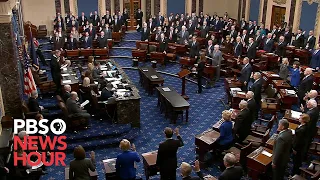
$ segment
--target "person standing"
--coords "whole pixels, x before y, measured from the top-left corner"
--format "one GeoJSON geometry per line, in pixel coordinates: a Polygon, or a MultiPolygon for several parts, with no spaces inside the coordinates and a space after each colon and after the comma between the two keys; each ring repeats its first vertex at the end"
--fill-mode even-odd
{"type": "Polygon", "coordinates": [[[216,83],[220,78],[220,72],[222,57],[222,53],[219,49],[220,46],[218,45],[214,45],[214,49],[212,53],[212,65],[216,67],[215,79],[216,83]]]}
{"type": "Polygon", "coordinates": [[[173,133],[173,131],[170,127],[166,127],[164,131],[166,139],[164,142],[160,143],[158,150],[156,165],[160,168],[160,179],[163,180],[175,180],[176,178],[177,158],[177,152],[178,148],[184,145],[183,141],[179,133],[179,129],[177,127],[173,133]],[[174,133],[175,133],[177,137],[177,140],[176,140],[172,138],[173,134],[174,133]]]}
{"type": "Polygon", "coordinates": [[[143,13],[140,8],[139,10],[138,8],[138,12],[137,10],[135,18],[137,21],[137,23],[139,26],[137,30],[138,30],[139,32],[142,27],[142,23],[143,13]]]}
{"type": "Polygon", "coordinates": [[[278,128],[279,134],[277,138],[275,139],[273,149],[272,164],[273,176],[272,180],[283,180],[284,178],[285,171],[288,163],[290,159],[290,154],[292,143],[292,132],[289,128],[289,123],[286,119],[282,119],[279,121],[278,128]]]}
{"type": "Polygon", "coordinates": [[[202,80],[203,72],[205,67],[206,59],[205,55],[204,53],[200,55],[200,60],[199,64],[196,65],[197,75],[197,79],[198,89],[196,93],[200,94],[201,92],[202,94],[202,80]]]}
{"type": "Polygon", "coordinates": [[[60,50],[55,50],[50,62],[51,73],[54,84],[55,82],[56,88],[56,93],[58,94],[60,93],[61,85],[61,68],[59,63],[61,52],[60,50]]]}

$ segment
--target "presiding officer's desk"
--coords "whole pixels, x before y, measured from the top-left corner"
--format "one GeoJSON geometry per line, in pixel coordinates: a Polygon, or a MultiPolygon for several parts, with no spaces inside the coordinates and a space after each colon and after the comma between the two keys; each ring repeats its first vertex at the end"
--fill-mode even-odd
{"type": "Polygon", "coordinates": [[[102,71],[106,71],[107,74],[110,74],[108,72],[116,71],[116,77],[108,77],[104,80],[110,83],[114,86],[116,90],[115,95],[116,93],[116,106],[117,122],[121,124],[126,124],[130,123],[134,127],[140,127],[140,100],[141,98],[139,94],[139,90],[136,88],[134,84],[129,78],[120,66],[113,60],[107,60],[109,61],[105,65],[101,65],[101,69],[102,71]]]}
{"type": "Polygon", "coordinates": [[[162,76],[157,72],[156,71],[154,68],[150,67],[139,67],[139,68],[140,84],[147,90],[148,94],[153,94],[153,89],[158,86],[162,86],[164,82],[164,80],[162,76]]]}
{"type": "Polygon", "coordinates": [[[168,86],[169,87],[158,87],[156,88],[158,93],[158,104],[161,107],[165,108],[165,111],[166,115],[171,115],[171,121],[172,123],[176,123],[178,113],[183,113],[184,109],[186,112],[186,122],[188,122],[188,116],[190,104],[178,93],[172,87],[168,86]]]}

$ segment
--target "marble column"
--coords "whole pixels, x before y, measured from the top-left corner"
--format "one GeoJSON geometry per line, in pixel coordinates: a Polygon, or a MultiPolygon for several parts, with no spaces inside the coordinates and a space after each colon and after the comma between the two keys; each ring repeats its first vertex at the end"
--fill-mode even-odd
{"type": "Polygon", "coordinates": [[[161,13],[164,17],[168,16],[167,9],[167,0],[160,0],[160,11],[161,13]]]}
{"type": "Polygon", "coordinates": [[[106,8],[105,6],[106,11],[112,12],[111,11],[111,0],[105,0],[105,2],[106,8]]]}
{"type": "Polygon", "coordinates": [[[55,0],[55,3],[56,13],[61,13],[61,1],[59,0],[55,0]]]}
{"type": "Polygon", "coordinates": [[[152,10],[151,5],[151,0],[146,0],[146,12],[145,10],[146,14],[146,22],[147,20],[148,19],[151,17],[151,8],[152,10]]]}
{"type": "Polygon", "coordinates": [[[22,90],[19,71],[17,59],[15,50],[14,45],[15,47],[15,39],[13,31],[11,22],[6,23],[0,23],[0,62],[1,66],[0,67],[0,84],[4,106],[5,114],[11,116],[15,118],[22,118],[22,106],[21,108],[22,100],[22,90]]]}
{"type": "Polygon", "coordinates": [[[294,14],[295,12],[293,22],[292,32],[296,33],[300,25],[301,12],[302,6],[302,0],[297,0],[296,3],[295,9],[294,14]]]}
{"type": "Polygon", "coordinates": [[[242,13],[241,18],[245,17],[243,18],[245,18],[246,2],[246,0],[243,0],[242,3],[242,13]]]}
{"type": "Polygon", "coordinates": [[[185,0],[185,14],[189,13],[188,14],[190,15],[192,11],[192,0],[185,0]]]}
{"type": "Polygon", "coordinates": [[[197,16],[200,14],[199,9],[199,0],[196,0],[196,11],[195,12],[197,16]]]}
{"type": "Polygon", "coordinates": [[[267,7],[268,9],[267,4],[268,6],[268,0],[264,0],[263,7],[262,20],[263,23],[267,22],[266,21],[267,7]]]}
{"type": "Polygon", "coordinates": [[[154,13],[156,16],[159,15],[160,9],[160,0],[154,0],[154,13]]]}
{"type": "Polygon", "coordinates": [[[203,1],[205,0],[199,0],[199,12],[203,12],[203,6],[204,2],[203,1]]]}
{"type": "MultiPolygon", "coordinates": [[[[251,0],[247,0],[246,2],[245,11],[245,20],[248,21],[249,21],[250,11],[250,6],[251,0]]],[[[255,8],[257,7],[252,7],[255,8]]]]}
{"type": "Polygon", "coordinates": [[[115,12],[117,15],[120,10],[120,0],[114,0],[115,8],[115,12]]]}
{"type": "Polygon", "coordinates": [[[196,13],[196,0],[192,0],[191,11],[191,13],[196,13]]]}
{"type": "MultiPolygon", "coordinates": [[[[147,4],[147,1],[149,0],[142,0],[141,3],[141,9],[144,14],[143,18],[143,22],[147,22],[146,21],[149,16],[148,17],[147,6],[146,8],[147,4]]],[[[121,8],[121,4],[120,2],[120,6],[121,8]]]]}
{"type": "Polygon", "coordinates": [[[70,13],[70,0],[64,0],[64,4],[65,12],[66,14],[70,13]]]}
{"type": "Polygon", "coordinates": [[[289,21],[288,25],[292,27],[294,18],[294,14],[296,5],[296,0],[292,0],[291,3],[290,12],[289,21]]]}

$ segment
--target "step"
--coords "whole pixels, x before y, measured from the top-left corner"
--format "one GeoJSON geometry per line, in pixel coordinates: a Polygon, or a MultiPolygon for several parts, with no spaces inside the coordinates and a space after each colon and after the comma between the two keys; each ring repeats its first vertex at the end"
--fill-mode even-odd
{"type": "Polygon", "coordinates": [[[68,143],[67,150],[68,151],[73,151],[75,147],[79,146],[80,144],[84,149],[89,150],[100,149],[102,148],[115,146],[119,146],[119,144],[122,139],[126,139],[130,141],[136,138],[140,133],[140,129],[138,128],[133,128],[127,133],[120,136],[108,138],[100,139],[96,139],[88,141],[79,141],[72,143],[68,143]]]}

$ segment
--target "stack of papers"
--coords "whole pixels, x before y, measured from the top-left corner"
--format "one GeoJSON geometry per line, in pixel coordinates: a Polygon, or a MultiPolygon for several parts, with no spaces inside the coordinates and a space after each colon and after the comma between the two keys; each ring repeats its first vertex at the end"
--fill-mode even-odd
{"type": "Polygon", "coordinates": [[[65,84],[71,83],[73,81],[69,80],[63,80],[62,82],[65,84]]]}
{"type": "Polygon", "coordinates": [[[286,90],[286,93],[290,95],[295,95],[297,93],[293,90],[286,90]]]}
{"type": "Polygon", "coordinates": [[[162,88],[163,90],[163,91],[167,92],[171,91],[167,86],[166,88],[162,88]]]}
{"type": "Polygon", "coordinates": [[[246,93],[244,92],[237,92],[237,94],[242,95],[246,95],[246,93]]]}
{"type": "Polygon", "coordinates": [[[159,78],[155,75],[152,75],[151,77],[152,79],[156,79],[159,78]]]}
{"type": "Polygon", "coordinates": [[[268,157],[272,157],[272,154],[264,150],[263,149],[262,154],[267,156],[268,157]]]}
{"type": "Polygon", "coordinates": [[[291,110],[291,117],[296,119],[300,119],[299,118],[302,113],[300,112],[291,110]]]}
{"type": "Polygon", "coordinates": [[[64,77],[69,76],[71,74],[61,74],[63,78],[64,77]]]}

